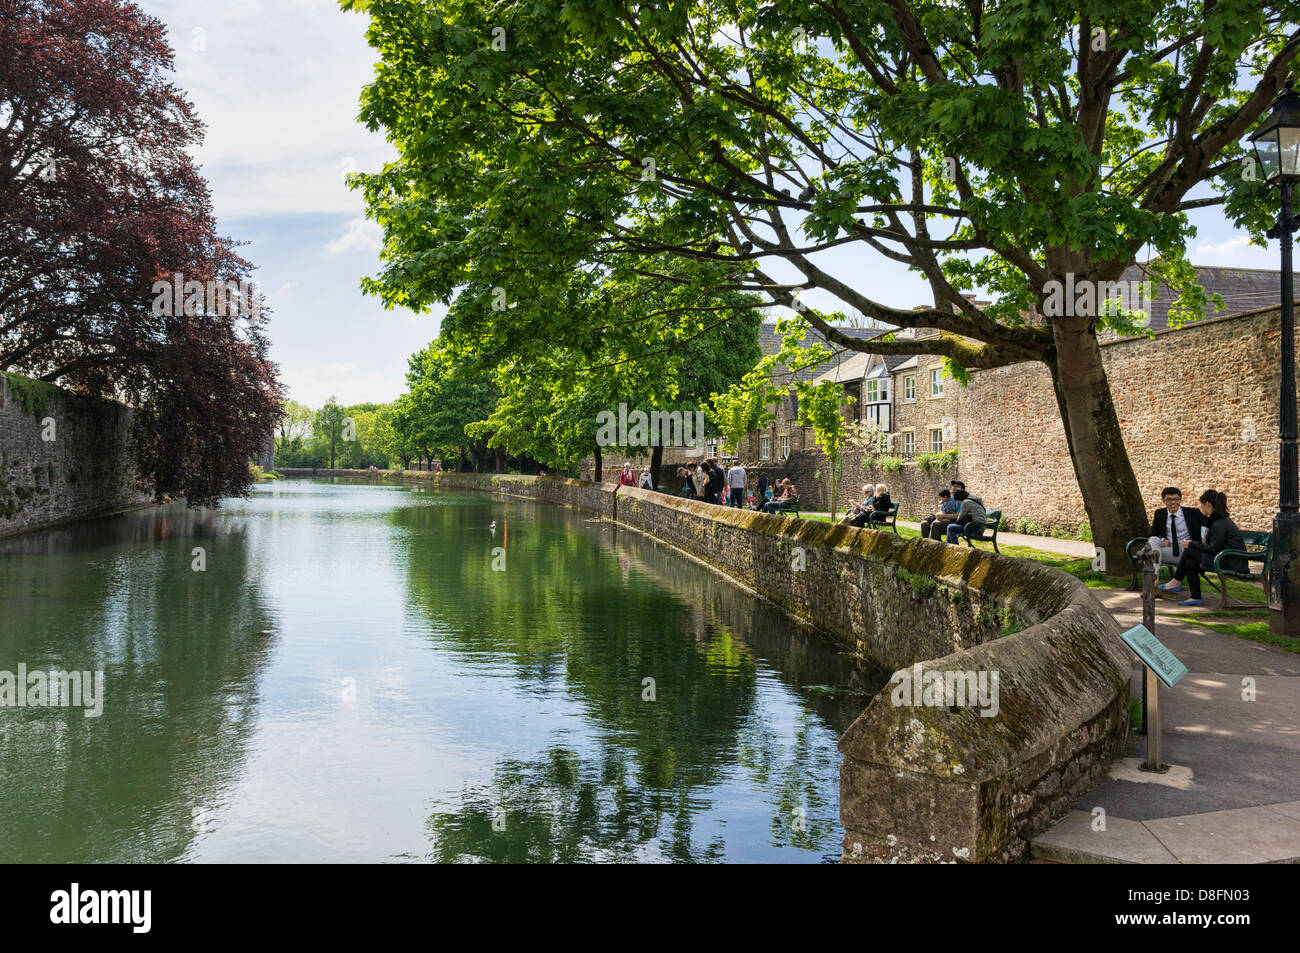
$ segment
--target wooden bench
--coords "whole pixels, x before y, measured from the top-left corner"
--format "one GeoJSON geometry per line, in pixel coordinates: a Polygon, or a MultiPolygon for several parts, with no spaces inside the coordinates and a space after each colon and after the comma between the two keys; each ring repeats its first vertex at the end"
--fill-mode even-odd
{"type": "Polygon", "coordinates": [[[971,522],[960,528],[960,539],[964,540],[969,547],[973,548],[973,541],[987,541],[991,542],[996,553],[1000,553],[997,542],[997,537],[1002,516],[1001,510],[990,510],[986,512],[985,522],[981,524],[971,522]]]}
{"type": "MultiPolygon", "coordinates": [[[[1270,532],[1242,530],[1241,534],[1245,545],[1245,550],[1225,550],[1214,556],[1213,571],[1218,577],[1219,603],[1215,608],[1222,609],[1256,604],[1228,597],[1227,579],[1249,582],[1262,582],[1267,579],[1269,566],[1273,553],[1273,538],[1270,532]],[[1226,567],[1226,561],[1235,557],[1243,558],[1245,562],[1245,572],[1236,571],[1226,567]],[[1250,571],[1250,562],[1262,562],[1260,570],[1257,574],[1250,571]]],[[[1206,580],[1213,586],[1213,581],[1207,573],[1206,580]]]]}
{"type": "MultiPolygon", "coordinates": [[[[1229,597],[1227,593],[1227,578],[1248,582],[1261,582],[1267,578],[1269,564],[1272,557],[1272,536],[1270,532],[1242,530],[1241,534],[1247,550],[1225,550],[1215,556],[1212,570],[1204,573],[1206,582],[1217,591],[1219,598],[1217,609],[1257,605],[1229,597]],[[1263,562],[1259,573],[1246,572],[1242,573],[1226,568],[1225,558],[1240,557],[1245,558],[1248,571],[1251,562],[1263,562]],[[1217,584],[1211,574],[1218,576],[1217,584]]],[[[1140,537],[1130,541],[1126,547],[1126,553],[1133,567],[1131,591],[1141,590],[1139,554],[1150,537],[1140,537]]],[[[1162,562],[1160,569],[1169,569],[1171,579],[1175,566],[1162,562]]],[[[1169,594],[1168,598],[1182,598],[1183,592],[1169,594]]]]}
{"type": "Polygon", "coordinates": [[[892,528],[896,535],[899,535],[896,523],[899,513],[901,505],[899,502],[892,502],[888,513],[883,513],[873,510],[868,517],[867,527],[885,527],[892,528]]]}
{"type": "Polygon", "coordinates": [[[792,500],[782,501],[774,513],[778,515],[792,515],[796,517],[800,517],[799,509],[800,495],[797,494],[792,500]]]}

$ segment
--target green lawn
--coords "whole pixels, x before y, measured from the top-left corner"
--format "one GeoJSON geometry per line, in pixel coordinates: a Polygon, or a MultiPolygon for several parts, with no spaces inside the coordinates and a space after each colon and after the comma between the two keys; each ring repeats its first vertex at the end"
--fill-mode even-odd
{"type": "Polygon", "coordinates": [[[1277,646],[1293,653],[1300,654],[1300,639],[1274,635],[1269,630],[1267,620],[1256,621],[1234,624],[1207,621],[1206,619],[1189,616],[1183,616],[1180,620],[1193,624],[1253,641],[1277,646]]]}

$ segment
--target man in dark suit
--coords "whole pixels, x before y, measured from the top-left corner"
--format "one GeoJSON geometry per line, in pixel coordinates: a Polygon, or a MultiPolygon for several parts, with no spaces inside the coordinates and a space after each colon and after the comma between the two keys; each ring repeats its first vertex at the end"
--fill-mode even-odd
{"type": "Polygon", "coordinates": [[[1182,494],[1178,487],[1165,487],[1161,495],[1164,506],[1154,512],[1150,535],[1153,541],[1158,540],[1163,564],[1177,565],[1181,554],[1190,540],[1200,540],[1203,517],[1198,507],[1182,507],[1182,494]]]}

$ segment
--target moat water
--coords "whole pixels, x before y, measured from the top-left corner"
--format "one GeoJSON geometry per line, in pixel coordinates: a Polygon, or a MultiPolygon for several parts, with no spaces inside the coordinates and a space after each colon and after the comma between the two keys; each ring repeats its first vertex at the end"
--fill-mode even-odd
{"type": "Polygon", "coordinates": [[[103,671],[102,709],[0,704],[0,862],[397,862],[506,861],[826,862],[840,857],[837,739],[886,676],[861,670],[770,607],[645,537],[568,508],[408,486],[338,480],[293,480],[264,485],[211,513],[173,504],[0,542],[0,672],[103,671]]]}

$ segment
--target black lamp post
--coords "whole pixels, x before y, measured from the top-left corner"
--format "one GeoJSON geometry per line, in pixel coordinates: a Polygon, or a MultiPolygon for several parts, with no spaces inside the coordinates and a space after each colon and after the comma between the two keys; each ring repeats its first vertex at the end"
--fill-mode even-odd
{"type": "Polygon", "coordinates": [[[1300,219],[1292,214],[1293,189],[1300,178],[1300,97],[1288,81],[1286,89],[1273,104],[1271,113],[1250,138],[1265,181],[1280,185],[1281,209],[1276,225],[1266,234],[1281,241],[1281,385],[1279,419],[1280,453],[1280,508],[1273,525],[1274,546],[1268,582],[1270,629],[1273,633],[1300,637],[1300,517],[1300,457],[1297,446],[1297,403],[1295,361],[1295,333],[1293,307],[1292,234],[1300,225],[1300,219]]]}

